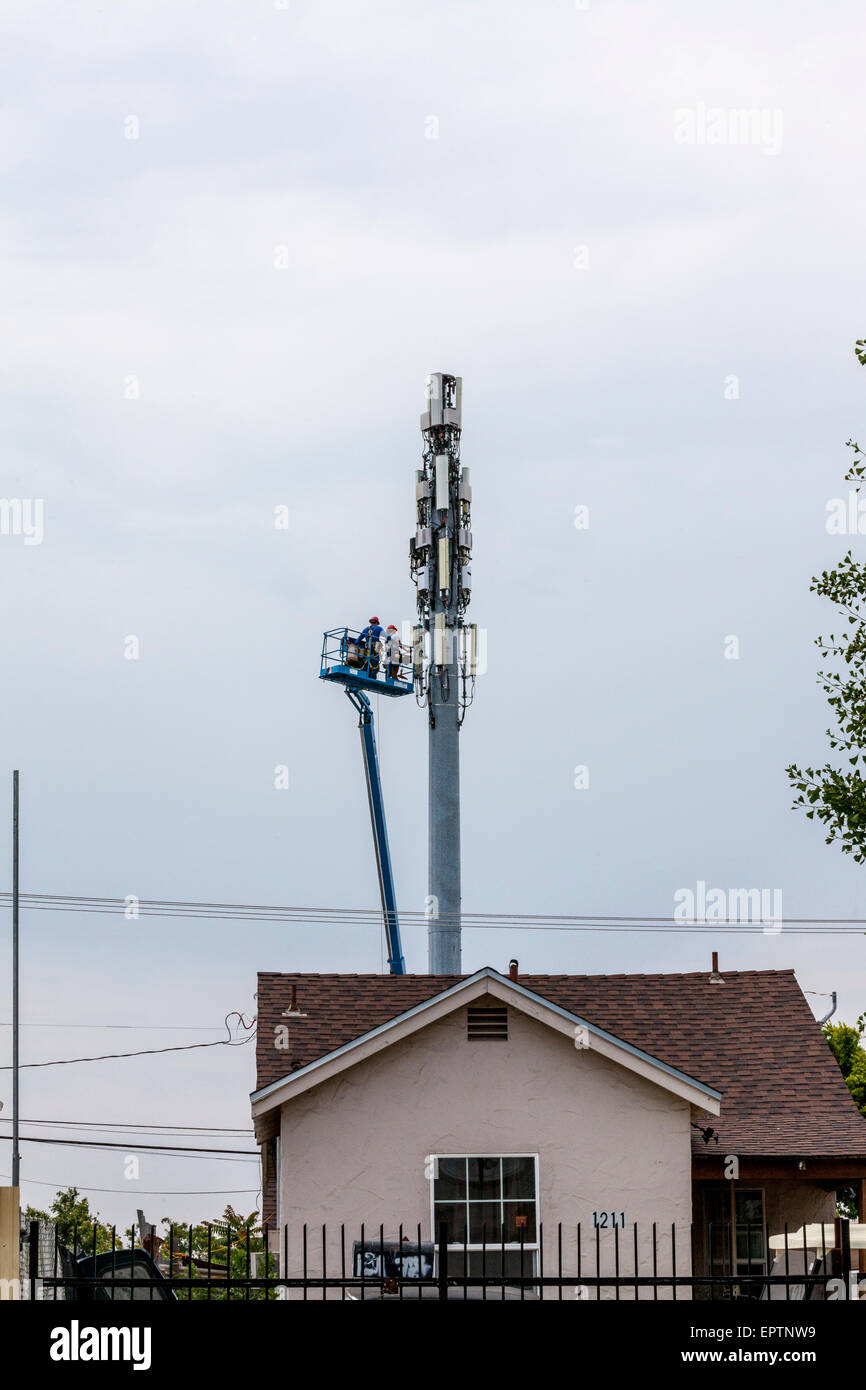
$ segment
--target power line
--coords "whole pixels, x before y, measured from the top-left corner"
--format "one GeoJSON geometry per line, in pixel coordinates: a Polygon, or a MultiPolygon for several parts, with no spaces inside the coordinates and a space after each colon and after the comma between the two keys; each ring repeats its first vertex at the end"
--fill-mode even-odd
{"type": "MultiPolygon", "coordinates": [[[[135,1147],[142,1150],[191,1154],[231,1154],[258,1159],[259,1155],[254,1151],[249,1151],[188,1145],[156,1145],[136,1142],[135,1147]]],[[[28,1142],[81,1147],[91,1147],[107,1149],[128,1149],[130,1145],[111,1140],[98,1140],[66,1139],[38,1136],[23,1136],[28,1142]]]]}
{"type": "MultiPolygon", "coordinates": [[[[188,1050],[194,1050],[219,1046],[237,1047],[246,1045],[255,1038],[255,1033],[237,1042],[222,1040],[212,1042],[174,1046],[165,1048],[150,1049],[114,1054],[103,1054],[98,1056],[63,1059],[41,1062],[20,1064],[21,1069],[30,1068],[30,1069],[114,1059],[158,1054],[188,1050]]],[[[11,1065],[0,1066],[0,1070],[11,1070],[11,1065]]]]}
{"type": "MultiPolygon", "coordinates": [[[[184,1191],[146,1190],[135,1187],[135,1196],[187,1196],[256,1195],[260,1194],[261,1188],[249,1189],[190,1190],[184,1191]]],[[[57,1192],[73,1187],[80,1192],[96,1192],[129,1195],[131,1188],[118,1189],[88,1186],[80,1183],[71,1184],[67,1182],[61,1183],[27,1178],[24,1183],[54,1187],[57,1192]]],[[[9,1181],[9,1175],[0,1175],[5,1181],[9,1181]]]]}
{"type": "MultiPolygon", "coordinates": [[[[544,931],[602,933],[710,934],[723,930],[728,934],[761,935],[769,929],[788,935],[828,936],[866,934],[866,919],[774,919],[760,920],[720,919],[674,922],[669,918],[597,918],[575,919],[558,922],[544,920],[527,914],[519,919],[502,917],[490,923],[463,919],[463,927],[468,930],[540,932],[544,931]]],[[[256,916],[239,913],[187,913],[151,912],[142,915],[153,917],[183,917],[186,921],[195,919],[270,922],[290,926],[322,925],[323,919],[311,911],[298,916],[256,916]]],[[[366,927],[379,930],[382,924],[380,911],[363,917],[343,915],[329,925],[337,927],[366,927]]],[[[429,925],[429,919],[420,914],[400,912],[401,920],[412,925],[429,925]]],[[[90,912],[87,908],[49,909],[90,912]]]]}
{"type": "MultiPolygon", "coordinates": [[[[176,1131],[188,1134],[254,1134],[252,1127],[216,1127],[169,1125],[113,1122],[93,1122],[61,1120],[41,1120],[29,1121],[22,1118],[20,1123],[35,1126],[68,1127],[76,1129],[95,1129],[106,1130],[116,1129],[127,1131],[139,1130],[149,1133],[158,1133],[163,1130],[176,1131]]],[[[0,1116],[0,1123],[11,1123],[10,1118],[0,1116]]]]}
{"type": "MultiPolygon", "coordinates": [[[[20,1028],[80,1029],[91,1030],[103,1029],[141,1031],[214,1031],[214,1025],[203,1026],[187,1025],[115,1024],[105,1023],[76,1023],[32,1022],[19,1024],[20,1028]]],[[[10,1022],[0,1021],[0,1027],[12,1027],[10,1022]]]]}
{"type": "MultiPolygon", "coordinates": [[[[244,916],[263,913],[281,916],[296,914],[334,917],[340,921],[365,919],[378,924],[381,918],[381,909],[311,906],[289,906],[184,900],[143,899],[138,900],[136,911],[159,915],[173,915],[175,911],[207,916],[222,912],[244,916]]],[[[604,914],[568,914],[488,912],[471,912],[466,915],[475,920],[489,920],[494,924],[508,920],[540,920],[558,922],[671,922],[671,916],[604,914]]],[[[35,894],[21,894],[21,902],[31,907],[40,907],[49,910],[67,903],[71,909],[87,911],[101,908],[114,913],[125,910],[125,900],[90,896],[35,894]]],[[[824,918],[806,917],[787,920],[806,923],[837,922],[866,924],[866,918],[824,918]]],[[[425,922],[431,920],[425,910],[399,908],[402,917],[415,917],[425,922]]],[[[11,894],[0,890],[0,901],[9,901],[11,894]]],[[[448,915],[440,912],[437,921],[448,915]]]]}
{"type": "MultiPolygon", "coordinates": [[[[789,934],[858,934],[866,925],[866,918],[787,918],[783,922],[722,918],[709,920],[685,919],[678,923],[669,915],[498,913],[465,912],[462,924],[472,930],[663,931],[681,934],[688,931],[711,932],[723,927],[731,931],[761,933],[766,925],[782,925],[789,934]],[[834,932],[814,932],[818,928],[839,928],[834,932]]],[[[136,915],[216,920],[266,921],[298,925],[329,923],[336,926],[381,926],[381,909],[282,906],[176,900],[138,899],[135,909],[136,915]]],[[[116,914],[128,910],[124,899],[69,895],[23,894],[20,903],[29,910],[116,914]]],[[[424,910],[400,909],[401,920],[428,926],[430,917],[424,910]]],[[[11,894],[0,891],[0,902],[11,900],[11,894]]],[[[446,920],[448,914],[439,914],[438,921],[446,920]]]]}
{"type": "MultiPolygon", "coordinates": [[[[136,1142],[134,1146],[136,1150],[170,1153],[180,1156],[219,1155],[231,1154],[242,1155],[246,1158],[258,1159],[259,1155],[254,1151],[247,1151],[200,1147],[189,1145],[156,1145],[136,1142]]],[[[23,1142],[68,1146],[97,1148],[105,1150],[127,1150],[134,1145],[113,1141],[66,1139],[37,1136],[20,1136],[23,1142]]]]}

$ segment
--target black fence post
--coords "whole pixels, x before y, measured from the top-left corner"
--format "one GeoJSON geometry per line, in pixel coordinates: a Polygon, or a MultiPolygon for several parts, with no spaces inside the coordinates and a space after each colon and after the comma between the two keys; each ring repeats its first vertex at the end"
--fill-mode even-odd
{"type": "Polygon", "coordinates": [[[29,1297],[31,1301],[36,1301],[36,1287],[39,1269],[38,1259],[39,1249],[39,1225],[38,1220],[31,1220],[29,1224],[28,1253],[29,1297]]]}
{"type": "Polygon", "coordinates": [[[448,1230],[446,1221],[440,1221],[438,1228],[438,1296],[440,1300],[447,1299],[447,1274],[448,1252],[448,1230]]]}
{"type": "Polygon", "coordinates": [[[841,1272],[845,1287],[845,1299],[851,1299],[851,1280],[850,1276],[851,1268],[850,1223],[849,1219],[843,1217],[839,1223],[841,1262],[842,1268],[841,1272]]]}

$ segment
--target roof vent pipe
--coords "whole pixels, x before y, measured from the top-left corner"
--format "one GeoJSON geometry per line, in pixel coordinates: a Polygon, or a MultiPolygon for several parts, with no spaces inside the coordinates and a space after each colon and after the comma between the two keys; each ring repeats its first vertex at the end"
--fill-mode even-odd
{"type": "Polygon", "coordinates": [[[293,982],[291,986],[291,1000],[288,1008],[282,1012],[281,1017],[297,1017],[301,1018],[308,1016],[301,1011],[298,1004],[297,991],[297,983],[293,982]]]}
{"type": "Polygon", "coordinates": [[[509,963],[509,978],[516,983],[518,979],[518,959],[511,959],[509,963]]]}
{"type": "Polygon", "coordinates": [[[725,981],[719,972],[718,951],[712,952],[712,967],[708,982],[714,984],[721,984],[725,981]]]}

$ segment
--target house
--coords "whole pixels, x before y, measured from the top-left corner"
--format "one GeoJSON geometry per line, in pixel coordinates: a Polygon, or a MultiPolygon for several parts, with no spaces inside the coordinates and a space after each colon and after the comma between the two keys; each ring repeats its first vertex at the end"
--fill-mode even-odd
{"type": "Polygon", "coordinates": [[[767,1269],[769,1236],[833,1217],[837,1189],[854,1186],[861,1220],[866,1216],[866,1126],[791,970],[607,976],[522,975],[514,961],[508,975],[487,967],[465,977],[260,973],[258,987],[257,1089],[251,1099],[256,1135],[263,1152],[264,1218],[283,1227],[308,1226],[392,1234],[401,1229],[430,1241],[442,1223],[473,1271],[492,1237],[506,1273],[520,1260],[536,1260],[542,1234],[582,1227],[586,1241],[605,1228],[604,1263],[621,1257],[608,1238],[613,1229],[644,1269],[654,1256],[647,1242],[652,1228],[681,1273],[738,1273],[767,1269]]]}

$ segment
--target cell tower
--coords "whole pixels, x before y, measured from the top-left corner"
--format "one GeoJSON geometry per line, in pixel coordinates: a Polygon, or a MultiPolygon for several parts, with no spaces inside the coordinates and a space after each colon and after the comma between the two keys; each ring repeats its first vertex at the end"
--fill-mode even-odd
{"type": "Polygon", "coordinates": [[[461,973],[461,895],[459,733],[467,707],[472,703],[477,669],[477,627],[464,621],[471,594],[470,471],[460,465],[462,378],[436,372],[426,379],[426,409],[422,415],[423,464],[416,472],[417,530],[410,544],[410,569],[417,588],[418,623],[414,631],[413,654],[416,700],[427,711],[429,728],[428,843],[428,971],[434,975],[461,973]]]}

